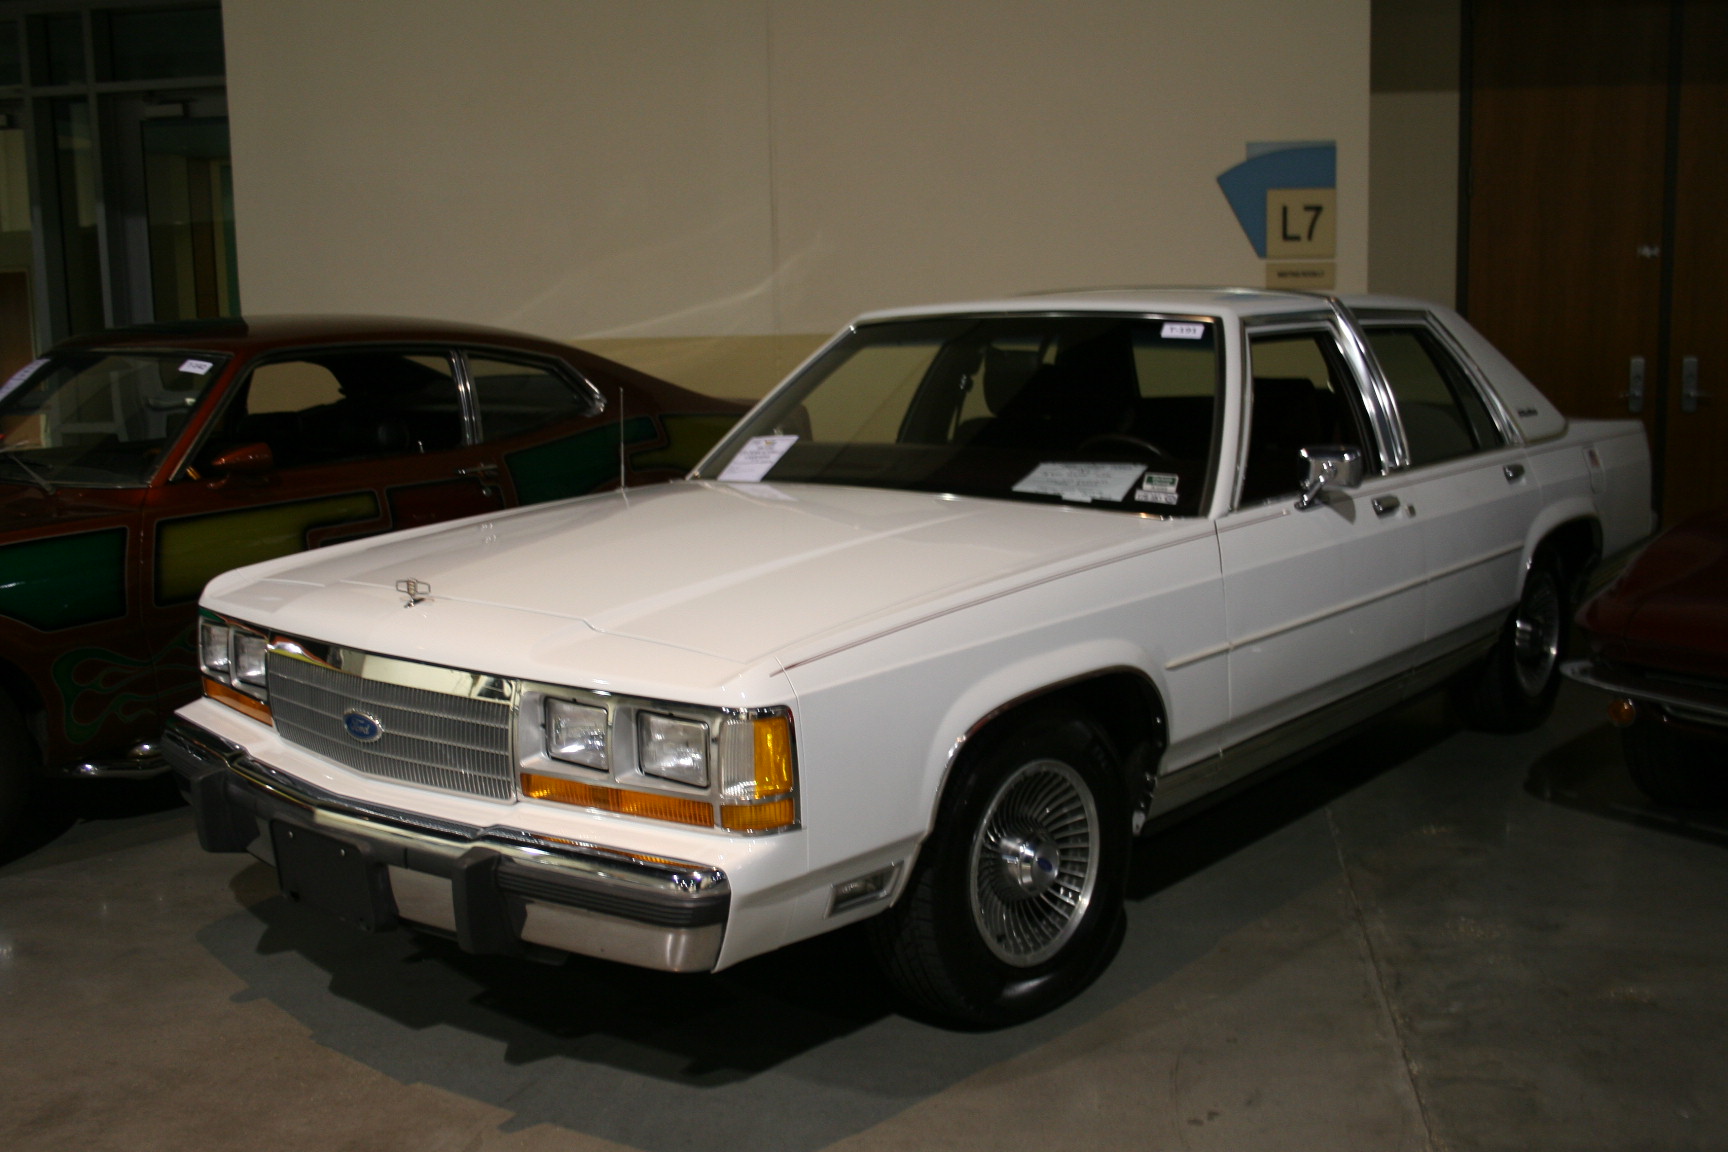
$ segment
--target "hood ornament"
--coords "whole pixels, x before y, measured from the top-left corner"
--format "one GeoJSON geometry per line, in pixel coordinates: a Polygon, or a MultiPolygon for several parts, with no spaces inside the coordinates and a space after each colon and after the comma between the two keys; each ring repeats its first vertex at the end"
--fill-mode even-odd
{"type": "Polygon", "coordinates": [[[395,582],[395,589],[405,597],[404,608],[410,608],[427,599],[431,591],[430,584],[411,579],[405,579],[395,582]]]}

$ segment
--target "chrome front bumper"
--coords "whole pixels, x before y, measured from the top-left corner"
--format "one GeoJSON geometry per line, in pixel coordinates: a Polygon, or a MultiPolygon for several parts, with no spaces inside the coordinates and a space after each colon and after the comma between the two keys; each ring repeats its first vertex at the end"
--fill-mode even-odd
{"type": "Polygon", "coordinates": [[[709,971],[718,957],[730,907],[729,880],[720,869],[561,840],[502,826],[479,827],[354,801],[308,784],[252,757],[244,748],[180,717],[170,718],[162,750],[191,800],[201,846],[213,852],[248,851],[276,868],[284,892],[375,931],[407,921],[453,933],[466,951],[513,955],[534,944],[666,971],[709,971]]]}
{"type": "Polygon", "coordinates": [[[1672,677],[1596,658],[1568,661],[1561,669],[1565,675],[1579,682],[1637,700],[1658,704],[1671,715],[1679,719],[1707,725],[1728,725],[1728,682],[1714,683],[1695,677],[1672,677]]]}

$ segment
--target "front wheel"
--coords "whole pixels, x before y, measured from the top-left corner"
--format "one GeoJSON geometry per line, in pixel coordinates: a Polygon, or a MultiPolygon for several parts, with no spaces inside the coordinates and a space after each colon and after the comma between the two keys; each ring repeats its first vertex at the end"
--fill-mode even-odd
{"type": "Polygon", "coordinates": [[[872,945],[889,980],[914,1004],[948,1022],[995,1028],[1045,1013],[1084,989],[1106,965],[1121,937],[1123,889],[1129,842],[1121,773],[1109,746],[1088,719],[1066,709],[1045,709],[1013,719],[964,757],[943,799],[937,822],[899,903],[872,922],[872,945]]]}
{"type": "Polygon", "coordinates": [[[1529,571],[1518,603],[1504,624],[1494,648],[1482,663],[1471,668],[1458,683],[1458,694],[1467,718],[1475,727],[1498,732],[1521,732],[1540,725],[1552,710],[1561,679],[1559,669],[1564,650],[1567,602],[1561,578],[1553,561],[1539,556],[1529,571]]]}

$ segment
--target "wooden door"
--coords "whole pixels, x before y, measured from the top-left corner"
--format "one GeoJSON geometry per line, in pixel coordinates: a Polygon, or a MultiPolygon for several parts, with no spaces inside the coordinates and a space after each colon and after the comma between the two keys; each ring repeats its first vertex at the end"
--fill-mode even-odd
{"type": "Polygon", "coordinates": [[[1691,513],[1728,502],[1728,290],[1728,117],[1728,1],[1695,2],[1684,9],[1675,173],[1672,333],[1666,371],[1664,519],[1669,524],[1691,513]],[[1702,393],[1689,400],[1687,391],[1702,393]]]}
{"type": "Polygon", "coordinates": [[[1657,468],[1656,485],[1666,523],[1696,507],[1728,499],[1721,402],[1703,401],[1682,422],[1679,396],[1683,357],[1696,355],[1704,381],[1712,358],[1728,386],[1728,354],[1717,319],[1728,312],[1724,277],[1728,251],[1717,206],[1724,201],[1724,56],[1728,54],[1727,0],[1476,0],[1472,5],[1463,310],[1569,416],[1585,418],[1639,417],[1646,426],[1657,468]]]}

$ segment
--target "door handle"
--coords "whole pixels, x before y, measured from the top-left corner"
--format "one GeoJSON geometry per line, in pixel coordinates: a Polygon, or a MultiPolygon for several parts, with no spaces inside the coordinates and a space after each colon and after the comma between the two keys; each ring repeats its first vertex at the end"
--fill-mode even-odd
{"type": "Polygon", "coordinates": [[[1630,361],[1627,391],[1620,396],[1626,400],[1628,412],[1635,414],[1641,413],[1644,406],[1646,370],[1646,359],[1642,356],[1632,356],[1630,361]]]}
{"type": "Polygon", "coordinates": [[[1688,414],[1697,412],[1700,400],[1711,398],[1700,390],[1698,356],[1687,356],[1682,359],[1681,384],[1681,411],[1688,414]]]}
{"type": "Polygon", "coordinates": [[[454,473],[457,477],[476,480],[482,497],[503,499],[503,490],[498,483],[499,469],[496,463],[484,462],[476,465],[455,468],[454,473]]]}
{"type": "Polygon", "coordinates": [[[1377,516],[1384,517],[1397,511],[1401,504],[1399,497],[1393,495],[1373,497],[1371,505],[1377,516]]]}
{"type": "Polygon", "coordinates": [[[1520,463],[1514,463],[1503,466],[1503,475],[1508,483],[1514,483],[1523,477],[1526,470],[1524,465],[1520,463]]]}

